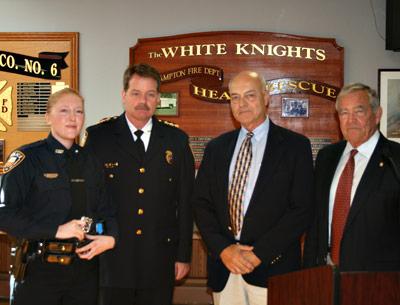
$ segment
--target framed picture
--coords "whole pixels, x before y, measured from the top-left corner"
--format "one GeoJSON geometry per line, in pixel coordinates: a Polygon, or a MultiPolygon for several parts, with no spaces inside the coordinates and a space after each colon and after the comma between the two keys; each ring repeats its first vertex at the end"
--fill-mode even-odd
{"type": "Polygon", "coordinates": [[[378,88],[381,106],[383,111],[381,120],[380,125],[380,129],[383,134],[390,139],[395,141],[400,142],[400,69],[378,69],[378,88]]]}
{"type": "Polygon", "coordinates": [[[309,100],[305,98],[282,98],[282,112],[281,114],[282,118],[308,117],[309,115],[309,100]]]}
{"type": "Polygon", "coordinates": [[[178,93],[176,92],[162,92],[160,95],[160,102],[156,109],[156,110],[155,114],[161,116],[178,116],[178,93]]]}

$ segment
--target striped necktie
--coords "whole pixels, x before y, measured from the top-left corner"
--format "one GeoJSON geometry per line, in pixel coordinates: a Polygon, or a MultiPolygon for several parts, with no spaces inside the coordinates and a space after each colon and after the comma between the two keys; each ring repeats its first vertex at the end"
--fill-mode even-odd
{"type": "Polygon", "coordinates": [[[248,178],[248,175],[251,163],[252,157],[252,148],[251,139],[253,136],[253,132],[248,132],[244,141],[242,142],[237,158],[233,174],[232,181],[230,185],[228,197],[230,216],[231,223],[233,232],[236,236],[240,232],[243,219],[243,207],[244,193],[248,178]]]}

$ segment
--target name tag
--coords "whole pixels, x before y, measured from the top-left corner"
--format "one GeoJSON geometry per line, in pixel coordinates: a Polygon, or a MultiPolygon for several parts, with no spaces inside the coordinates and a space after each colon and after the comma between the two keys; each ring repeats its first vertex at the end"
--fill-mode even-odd
{"type": "Polygon", "coordinates": [[[58,173],[44,173],[43,176],[48,179],[53,179],[58,178],[59,174],[58,176],[58,173]]]}
{"type": "Polygon", "coordinates": [[[119,166],[119,163],[117,162],[106,162],[108,163],[104,163],[104,167],[108,169],[113,168],[115,168],[119,166]]]}

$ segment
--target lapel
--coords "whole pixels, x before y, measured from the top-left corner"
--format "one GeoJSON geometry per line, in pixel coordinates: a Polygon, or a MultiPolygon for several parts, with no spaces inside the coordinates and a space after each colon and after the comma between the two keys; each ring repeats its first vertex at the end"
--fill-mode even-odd
{"type": "Polygon", "coordinates": [[[150,139],[148,147],[145,156],[145,162],[150,161],[154,156],[159,155],[160,150],[164,147],[163,146],[165,136],[165,132],[164,132],[166,127],[161,123],[160,123],[156,117],[153,117],[152,120],[153,125],[152,127],[150,139]]]}
{"type": "Polygon", "coordinates": [[[217,161],[216,168],[217,168],[216,173],[218,175],[219,189],[222,190],[223,207],[223,215],[226,215],[226,219],[227,223],[230,223],[229,206],[228,198],[229,182],[229,172],[230,166],[240,129],[237,129],[227,135],[226,141],[222,143],[221,147],[220,156],[217,161]]]}
{"type": "Polygon", "coordinates": [[[114,133],[114,134],[116,138],[116,142],[120,149],[126,152],[127,153],[136,160],[140,161],[137,154],[134,144],[134,140],[132,134],[126,121],[125,115],[125,111],[124,113],[120,115],[115,124],[114,133]]]}
{"type": "Polygon", "coordinates": [[[284,141],[284,138],[278,127],[270,120],[269,121],[270,125],[269,128],[266,145],[261,165],[255,186],[250,200],[248,209],[246,215],[250,212],[258,195],[263,192],[266,186],[270,185],[270,180],[272,179],[274,171],[275,171],[279,163],[280,158],[283,156],[283,151],[286,146],[281,143],[284,141]]]}
{"type": "Polygon", "coordinates": [[[362,207],[364,206],[370,195],[376,188],[380,181],[385,168],[386,167],[379,166],[380,162],[386,163],[386,159],[383,158],[382,153],[383,148],[386,140],[381,134],[379,140],[369,161],[360,181],[353,199],[344,231],[345,232],[352,223],[362,207]]]}

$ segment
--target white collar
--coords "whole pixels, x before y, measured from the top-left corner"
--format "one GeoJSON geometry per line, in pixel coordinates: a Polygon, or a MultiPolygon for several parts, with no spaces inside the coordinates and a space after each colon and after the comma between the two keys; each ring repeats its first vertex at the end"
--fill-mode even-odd
{"type": "MultiPolygon", "coordinates": [[[[145,134],[150,134],[152,129],[153,123],[152,118],[150,118],[146,124],[141,129],[144,133],[145,134]]],[[[125,113],[125,117],[129,128],[132,134],[134,134],[135,131],[138,130],[129,120],[125,113]]]]}
{"type": "MultiPolygon", "coordinates": [[[[359,154],[369,159],[373,153],[374,150],[378,142],[380,135],[379,131],[377,129],[372,136],[365,142],[360,145],[360,146],[356,148],[359,154]]],[[[354,149],[352,145],[347,141],[346,148],[345,146],[344,154],[349,154],[352,149],[354,149]]]]}

